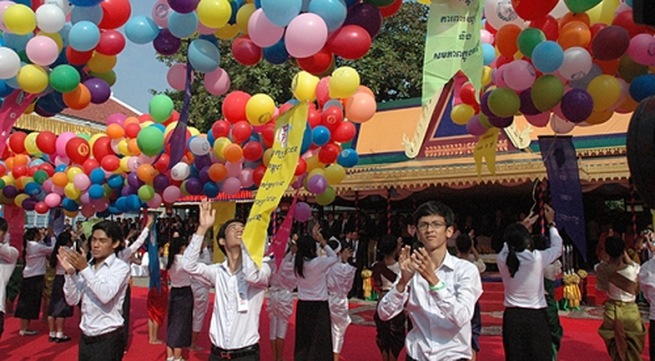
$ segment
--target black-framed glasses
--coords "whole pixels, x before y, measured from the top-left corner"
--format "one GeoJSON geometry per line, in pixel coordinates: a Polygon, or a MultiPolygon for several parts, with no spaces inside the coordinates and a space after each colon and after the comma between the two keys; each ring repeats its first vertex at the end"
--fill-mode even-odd
{"type": "Polygon", "coordinates": [[[445,222],[441,222],[435,221],[433,222],[420,222],[417,226],[418,229],[423,232],[427,231],[430,228],[428,227],[432,227],[436,230],[440,228],[441,227],[446,227],[447,225],[445,222]]]}

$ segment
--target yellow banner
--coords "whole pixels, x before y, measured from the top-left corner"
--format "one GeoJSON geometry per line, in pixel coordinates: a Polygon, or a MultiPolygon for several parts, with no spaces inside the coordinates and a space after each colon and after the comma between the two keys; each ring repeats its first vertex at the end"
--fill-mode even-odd
{"type": "Polygon", "coordinates": [[[485,134],[481,136],[474,150],[473,156],[475,161],[478,178],[481,178],[483,159],[491,175],[495,175],[496,171],[495,165],[496,153],[496,147],[499,135],[499,128],[494,127],[488,130],[485,134]]]}
{"type": "Polygon", "coordinates": [[[218,232],[220,228],[223,224],[229,220],[234,218],[236,213],[236,202],[213,202],[211,205],[213,210],[215,211],[216,216],[213,228],[214,239],[212,240],[213,246],[213,263],[222,263],[225,259],[225,255],[221,252],[217,242],[218,242],[218,232]]]}
{"type": "Polygon", "coordinates": [[[300,154],[300,149],[305,128],[308,111],[308,102],[302,102],[280,116],[276,119],[276,130],[272,156],[267,170],[259,187],[242,236],[246,248],[256,264],[261,266],[266,244],[267,231],[271,214],[277,207],[282,197],[293,178],[300,154]]]}

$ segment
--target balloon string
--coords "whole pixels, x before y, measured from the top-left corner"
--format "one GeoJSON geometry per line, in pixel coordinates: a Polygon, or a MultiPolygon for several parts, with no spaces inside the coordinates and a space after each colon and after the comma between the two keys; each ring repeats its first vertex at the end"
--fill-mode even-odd
{"type": "Polygon", "coordinates": [[[189,107],[192,94],[191,90],[192,72],[192,67],[187,55],[186,67],[185,90],[183,105],[177,125],[169,141],[171,153],[168,169],[170,169],[182,159],[186,146],[185,138],[189,115],[189,107]]]}

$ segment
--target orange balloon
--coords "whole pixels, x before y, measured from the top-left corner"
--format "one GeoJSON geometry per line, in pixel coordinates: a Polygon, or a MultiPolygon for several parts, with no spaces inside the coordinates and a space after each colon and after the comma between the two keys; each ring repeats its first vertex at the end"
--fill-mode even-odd
{"type": "Polygon", "coordinates": [[[24,154],[18,154],[14,156],[14,165],[27,165],[30,161],[30,157],[24,154]]]}
{"type": "Polygon", "coordinates": [[[127,125],[132,123],[139,124],[141,123],[139,119],[137,117],[129,116],[131,117],[127,117],[124,122],[124,126],[128,126],[127,125]]]}
{"type": "Polygon", "coordinates": [[[77,110],[82,109],[89,105],[91,101],[91,94],[88,88],[84,84],[79,84],[76,89],[68,93],[64,93],[63,96],[64,103],[69,107],[77,110]]]}
{"type": "Polygon", "coordinates": [[[517,39],[521,31],[521,29],[518,25],[514,24],[504,24],[498,31],[495,38],[496,46],[501,54],[507,57],[513,57],[518,50],[517,39]]]}
{"type": "Polygon", "coordinates": [[[209,167],[208,172],[209,178],[215,182],[219,182],[224,180],[227,176],[227,170],[225,166],[224,165],[219,163],[214,163],[216,164],[213,164],[209,167]]]}
{"type": "Polygon", "coordinates": [[[558,42],[563,49],[567,49],[571,47],[578,46],[584,48],[588,46],[591,40],[591,32],[588,25],[581,21],[574,20],[576,21],[571,21],[562,26],[559,33],[558,42]]]}
{"type": "Polygon", "coordinates": [[[14,161],[14,157],[9,157],[5,160],[5,164],[8,170],[13,170],[15,164],[14,161]]]}
{"type": "Polygon", "coordinates": [[[623,114],[632,112],[635,110],[639,103],[634,100],[629,94],[624,101],[616,110],[617,113],[621,113],[623,114]]]}
{"type": "Polygon", "coordinates": [[[63,188],[67,185],[69,180],[68,179],[67,175],[63,172],[56,172],[52,177],[52,181],[55,186],[63,188]]]}
{"type": "Polygon", "coordinates": [[[232,162],[236,162],[240,161],[243,155],[242,147],[238,145],[233,143],[226,146],[223,151],[223,155],[226,160],[232,162]]]}
{"type": "Polygon", "coordinates": [[[108,125],[106,129],[106,134],[112,139],[119,139],[125,136],[125,132],[122,126],[116,123],[112,124],[108,125]]]}
{"type": "Polygon", "coordinates": [[[141,152],[138,146],[137,139],[135,138],[133,139],[129,139],[128,142],[128,150],[131,155],[139,155],[142,153],[141,152]]]}
{"type": "Polygon", "coordinates": [[[566,24],[572,21],[579,21],[584,23],[588,26],[590,26],[590,18],[588,14],[583,12],[584,13],[574,13],[568,12],[568,13],[564,15],[560,21],[560,28],[561,28],[566,24]]]}
{"type": "Polygon", "coordinates": [[[152,183],[155,177],[158,173],[157,171],[151,164],[145,163],[146,164],[141,164],[137,169],[137,177],[142,181],[146,183],[152,183]]]}
{"type": "Polygon", "coordinates": [[[351,121],[355,123],[362,123],[368,121],[375,115],[377,108],[377,104],[374,98],[365,92],[358,92],[351,96],[348,100],[345,107],[345,116],[351,121]]]}
{"type": "Polygon", "coordinates": [[[592,112],[592,113],[589,118],[588,118],[584,121],[590,124],[595,125],[601,124],[607,121],[611,118],[613,114],[613,110],[609,109],[607,110],[596,112],[592,112]]]}
{"type": "Polygon", "coordinates": [[[620,63],[620,59],[615,59],[606,61],[602,61],[597,59],[594,59],[594,63],[598,65],[600,67],[604,74],[615,76],[618,72],[619,67],[620,63]]]}

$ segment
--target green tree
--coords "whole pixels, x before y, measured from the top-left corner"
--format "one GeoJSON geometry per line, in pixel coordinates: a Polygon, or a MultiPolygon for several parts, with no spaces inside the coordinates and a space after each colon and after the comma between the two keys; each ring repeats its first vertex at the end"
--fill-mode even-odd
{"type": "MultiPolygon", "coordinates": [[[[399,12],[390,18],[385,18],[382,28],[375,38],[369,52],[362,58],[351,62],[337,57],[336,66],[348,65],[358,70],[362,84],[368,86],[376,95],[376,101],[381,102],[410,98],[420,97],[421,93],[423,56],[428,12],[428,7],[414,2],[403,3],[399,12]]],[[[263,93],[270,95],[279,105],[292,97],[290,86],[293,76],[300,70],[293,59],[282,65],[273,65],[263,60],[255,66],[246,67],[237,63],[231,53],[231,41],[220,40],[221,66],[230,75],[231,83],[230,91],[241,90],[250,94],[263,93]]],[[[203,131],[210,129],[213,122],[221,118],[221,105],[225,96],[213,96],[206,91],[202,83],[203,74],[196,72],[192,90],[192,96],[189,113],[189,123],[203,131]]],[[[158,57],[168,66],[186,61],[186,44],[172,57],[158,57]]],[[[183,107],[184,91],[168,90],[164,92],[172,98],[178,111],[183,107]]]]}

